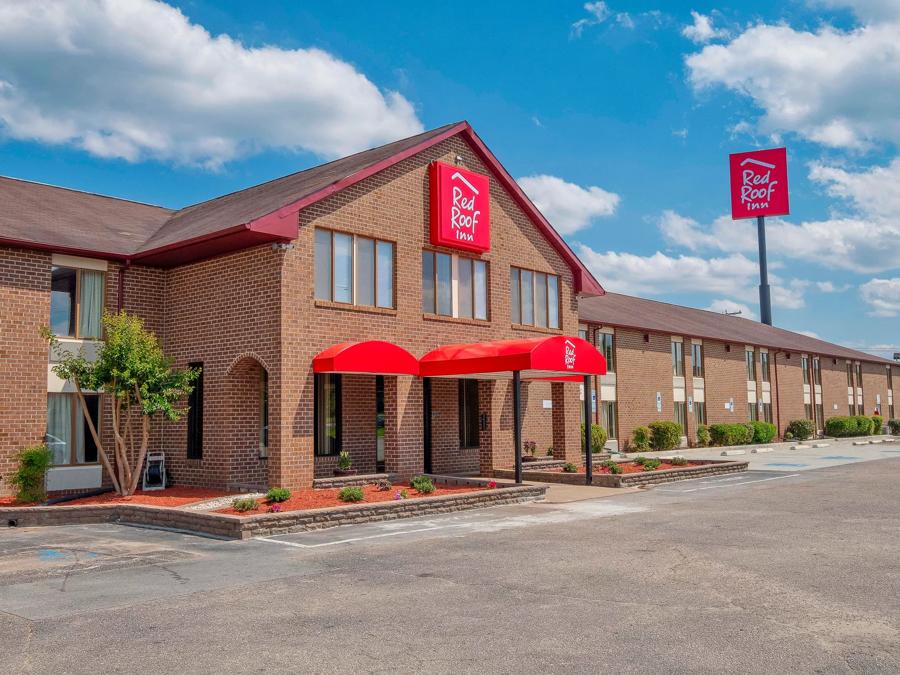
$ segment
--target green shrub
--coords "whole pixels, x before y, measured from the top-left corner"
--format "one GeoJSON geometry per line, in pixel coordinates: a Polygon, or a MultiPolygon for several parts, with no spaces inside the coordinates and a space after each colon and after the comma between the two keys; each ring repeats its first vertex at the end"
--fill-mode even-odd
{"type": "Polygon", "coordinates": [[[21,502],[40,502],[46,500],[45,479],[47,472],[52,464],[52,454],[45,444],[22,449],[17,456],[18,467],[9,479],[10,484],[16,488],[16,499],[21,502]]]}
{"type": "Polygon", "coordinates": [[[686,458],[682,457],[673,457],[670,463],[674,466],[685,466],[689,464],[689,462],[686,458]]]}
{"type": "Polygon", "coordinates": [[[246,512],[258,509],[260,505],[256,499],[251,497],[240,497],[232,500],[232,508],[239,512],[246,512]]]}
{"type": "Polygon", "coordinates": [[[706,447],[710,445],[711,441],[711,437],[708,425],[700,425],[697,429],[697,445],[700,447],[706,447]]]}
{"type": "Polygon", "coordinates": [[[751,442],[754,430],[751,425],[739,423],[710,424],[709,429],[712,443],[717,446],[726,446],[746,444],[751,442]]]}
{"type": "Polygon", "coordinates": [[[563,467],[563,471],[569,473],[575,473],[578,471],[578,467],[573,463],[568,462],[570,463],[565,463],[563,467]]]}
{"type": "Polygon", "coordinates": [[[661,464],[661,461],[657,459],[651,459],[643,463],[643,471],[652,471],[658,469],[661,464]]]}
{"type": "Polygon", "coordinates": [[[683,431],[681,425],[676,422],[670,421],[656,421],[649,424],[651,437],[650,442],[653,450],[662,451],[667,451],[678,447],[683,431]]]}
{"type": "Polygon", "coordinates": [[[888,421],[889,430],[891,434],[900,435],[900,419],[892,419],[888,421]]]}
{"type": "Polygon", "coordinates": [[[347,451],[341,451],[338,456],[338,468],[343,471],[346,471],[350,469],[352,465],[352,459],[347,451]]]}
{"type": "Polygon", "coordinates": [[[750,423],[753,429],[752,443],[769,443],[774,439],[777,433],[777,429],[773,423],[762,421],[755,421],[750,423]]]}
{"type": "Polygon", "coordinates": [[[649,428],[644,426],[640,426],[634,429],[632,437],[632,445],[634,450],[639,451],[645,451],[650,449],[650,443],[651,433],[649,428]]]}
{"type": "Polygon", "coordinates": [[[417,492],[424,494],[428,494],[435,491],[435,487],[433,481],[429,476],[422,475],[413,478],[410,484],[417,492]]]}
{"type": "Polygon", "coordinates": [[[884,422],[883,418],[879,415],[871,416],[872,424],[872,429],[871,433],[874,435],[881,435],[883,430],[884,422]]]}
{"type": "Polygon", "coordinates": [[[339,500],[346,502],[359,502],[364,500],[364,493],[361,487],[355,486],[348,486],[341,489],[337,495],[339,500]]]}
{"type": "Polygon", "coordinates": [[[600,467],[605,468],[609,470],[611,474],[621,474],[623,471],[617,462],[611,460],[607,460],[600,463],[600,467]]]}
{"type": "Polygon", "coordinates": [[[269,490],[266,495],[266,499],[270,502],[278,503],[287,501],[292,495],[291,491],[285,488],[278,488],[276,487],[269,490]]]}
{"type": "Polygon", "coordinates": [[[828,436],[839,437],[850,437],[871,435],[873,426],[872,418],[865,416],[834,416],[825,421],[825,431],[828,436]]]}
{"type": "MultiPolygon", "coordinates": [[[[602,452],[607,441],[608,437],[606,430],[598,424],[592,424],[591,429],[591,453],[598,453],[602,452]]],[[[580,426],[582,442],[582,451],[584,448],[584,441],[583,441],[585,429],[583,422],[580,426]]]]}
{"type": "Polygon", "coordinates": [[[813,421],[808,419],[798,419],[789,421],[786,430],[785,439],[792,438],[801,441],[807,440],[813,436],[814,432],[814,428],[813,421]]]}
{"type": "Polygon", "coordinates": [[[546,456],[551,457],[553,456],[553,447],[551,446],[549,447],[548,447],[546,452],[546,456]]]}

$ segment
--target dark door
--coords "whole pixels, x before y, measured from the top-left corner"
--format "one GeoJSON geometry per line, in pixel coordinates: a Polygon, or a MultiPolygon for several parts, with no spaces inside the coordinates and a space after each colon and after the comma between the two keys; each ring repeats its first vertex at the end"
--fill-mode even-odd
{"type": "Polygon", "coordinates": [[[431,382],[430,378],[423,378],[423,439],[424,469],[426,473],[432,473],[432,412],[431,389],[431,382]]]}

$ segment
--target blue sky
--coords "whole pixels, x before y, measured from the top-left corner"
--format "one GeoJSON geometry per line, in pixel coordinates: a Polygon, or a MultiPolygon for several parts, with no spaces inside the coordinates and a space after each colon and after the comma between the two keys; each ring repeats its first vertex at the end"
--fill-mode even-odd
{"type": "Polygon", "coordinates": [[[0,0],[0,173],[175,207],[233,191],[349,152],[466,118],[609,289],[715,310],[738,309],[751,318],[758,313],[754,223],[729,220],[727,153],[784,144],[789,150],[792,216],[769,222],[775,324],[886,355],[900,348],[900,162],[898,158],[900,88],[900,4],[893,0],[803,0],[747,3],[669,2],[316,3],[171,2],[124,0],[111,4],[49,2],[41,6],[0,0]]]}

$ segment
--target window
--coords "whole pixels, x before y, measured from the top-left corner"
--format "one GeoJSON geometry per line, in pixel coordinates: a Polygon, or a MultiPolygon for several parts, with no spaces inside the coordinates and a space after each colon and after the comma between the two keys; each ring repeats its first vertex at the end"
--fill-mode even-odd
{"type": "Polygon", "coordinates": [[[193,388],[188,398],[187,431],[187,459],[202,459],[203,453],[203,393],[204,375],[202,362],[192,362],[188,367],[200,369],[200,374],[193,384],[193,388]]]}
{"type": "Polygon", "coordinates": [[[821,373],[820,360],[818,356],[814,356],[812,360],[814,384],[820,386],[822,381],[821,377],[821,373]]]}
{"type": "Polygon", "coordinates": [[[458,383],[459,397],[459,439],[461,448],[474,448],[480,446],[479,437],[478,420],[479,414],[478,381],[474,379],[459,379],[458,383]]]}
{"type": "Polygon", "coordinates": [[[583,326],[579,326],[578,334],[579,338],[586,340],[588,340],[588,336],[589,332],[588,328],[587,328],[583,326]]]}
{"type": "Polygon", "coordinates": [[[376,437],[376,470],[380,472],[384,471],[385,467],[385,434],[386,432],[384,379],[384,375],[376,375],[375,380],[375,397],[376,403],[375,407],[376,437]]]}
{"type": "MultiPolygon", "coordinates": [[[[52,464],[59,465],[93,464],[98,462],[98,450],[76,395],[65,393],[50,393],[48,397],[47,427],[45,441],[52,454],[52,464]]],[[[99,408],[100,396],[95,394],[85,394],[85,401],[92,422],[99,435],[99,408]]]]}
{"type": "Polygon", "coordinates": [[[268,457],[269,441],[269,384],[267,371],[262,370],[260,380],[260,450],[259,454],[260,458],[264,458],[268,457]]]}
{"type": "Polygon", "coordinates": [[[771,403],[762,403],[763,421],[770,423],[772,422],[772,412],[771,403]]]}
{"type": "Polygon", "coordinates": [[[53,266],[51,273],[51,302],[50,319],[51,331],[58,336],[89,339],[101,338],[101,320],[103,308],[105,274],[99,271],[53,266]]]}
{"type": "Polygon", "coordinates": [[[614,334],[597,331],[596,339],[596,345],[598,349],[603,355],[606,360],[608,373],[615,373],[615,365],[614,334]]]}
{"type": "MultiPolygon", "coordinates": [[[[803,385],[810,385],[809,366],[809,361],[808,356],[804,355],[801,358],[801,367],[803,379],[803,385]]],[[[807,419],[812,419],[811,416],[807,419]]]]}
{"type": "Polygon", "coordinates": [[[889,366],[886,367],[887,381],[887,388],[889,391],[893,391],[892,376],[892,368],[889,366]]]}
{"type": "Polygon", "coordinates": [[[819,426],[820,425],[824,425],[824,409],[823,404],[819,403],[820,404],[816,404],[816,413],[819,426]]]}
{"type": "Polygon", "coordinates": [[[340,452],[342,443],[342,385],[341,374],[314,374],[314,416],[315,420],[314,449],[315,455],[320,456],[336,455],[340,452]]]}
{"type": "Polygon", "coordinates": [[[687,406],[685,401],[676,401],[674,404],[675,421],[681,426],[681,434],[686,436],[687,424],[687,406]]]}
{"type": "Polygon", "coordinates": [[[485,261],[429,251],[422,251],[423,312],[438,315],[487,320],[487,265],[485,261]],[[454,303],[454,291],[457,297],[454,303]]]}
{"type": "Polygon", "coordinates": [[[700,378],[704,378],[703,344],[694,342],[691,347],[692,353],[692,371],[693,377],[700,378]]]}
{"type": "Polygon", "coordinates": [[[601,425],[607,432],[609,439],[618,439],[617,426],[617,409],[615,401],[601,401],[601,425]]]}
{"type": "Polygon", "coordinates": [[[673,341],[671,343],[671,350],[673,371],[673,375],[677,377],[684,377],[684,366],[683,343],[680,341],[673,341]]]}
{"type": "Polygon", "coordinates": [[[747,376],[747,381],[756,381],[755,368],[755,350],[751,349],[747,349],[745,352],[745,356],[747,376]]]}
{"type": "Polygon", "coordinates": [[[394,308],[394,243],[323,229],[317,229],[315,233],[315,299],[348,304],[386,308],[394,308]]]}
{"type": "Polygon", "coordinates": [[[846,362],[847,380],[847,386],[853,388],[853,368],[851,362],[846,362]]]}
{"type": "MultiPolygon", "coordinates": [[[[849,403],[848,408],[850,417],[851,416],[855,416],[856,414],[856,406],[855,402],[851,402],[853,403],[849,403]]],[[[854,398],[855,400],[855,395],[854,398]]]]}
{"type": "Polygon", "coordinates": [[[812,420],[813,418],[812,405],[807,403],[808,404],[804,404],[804,414],[806,419],[812,420]]]}
{"type": "Polygon", "coordinates": [[[855,364],[856,374],[856,385],[859,389],[863,387],[862,366],[861,362],[855,364]]]}
{"type": "Polygon", "coordinates": [[[770,382],[769,355],[767,351],[760,351],[760,368],[763,382],[770,382]]]}
{"type": "Polygon", "coordinates": [[[699,402],[695,401],[693,405],[694,405],[694,409],[695,421],[697,425],[707,424],[707,414],[705,404],[705,402],[699,402]]]}
{"type": "Polygon", "coordinates": [[[510,276],[511,319],[513,323],[555,329],[560,328],[559,299],[559,281],[557,276],[513,267],[510,276]]]}
{"type": "Polygon", "coordinates": [[[758,421],[759,419],[757,404],[755,403],[748,403],[748,419],[751,421],[758,421]]]}

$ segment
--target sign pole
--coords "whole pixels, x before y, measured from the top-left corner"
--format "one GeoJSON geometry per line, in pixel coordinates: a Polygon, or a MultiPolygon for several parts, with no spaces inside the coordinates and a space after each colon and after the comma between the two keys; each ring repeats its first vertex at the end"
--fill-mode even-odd
{"type": "Polygon", "coordinates": [[[766,249],[765,216],[757,216],[760,276],[760,281],[759,290],[761,323],[772,326],[772,315],[770,289],[768,281],[766,249]]]}

